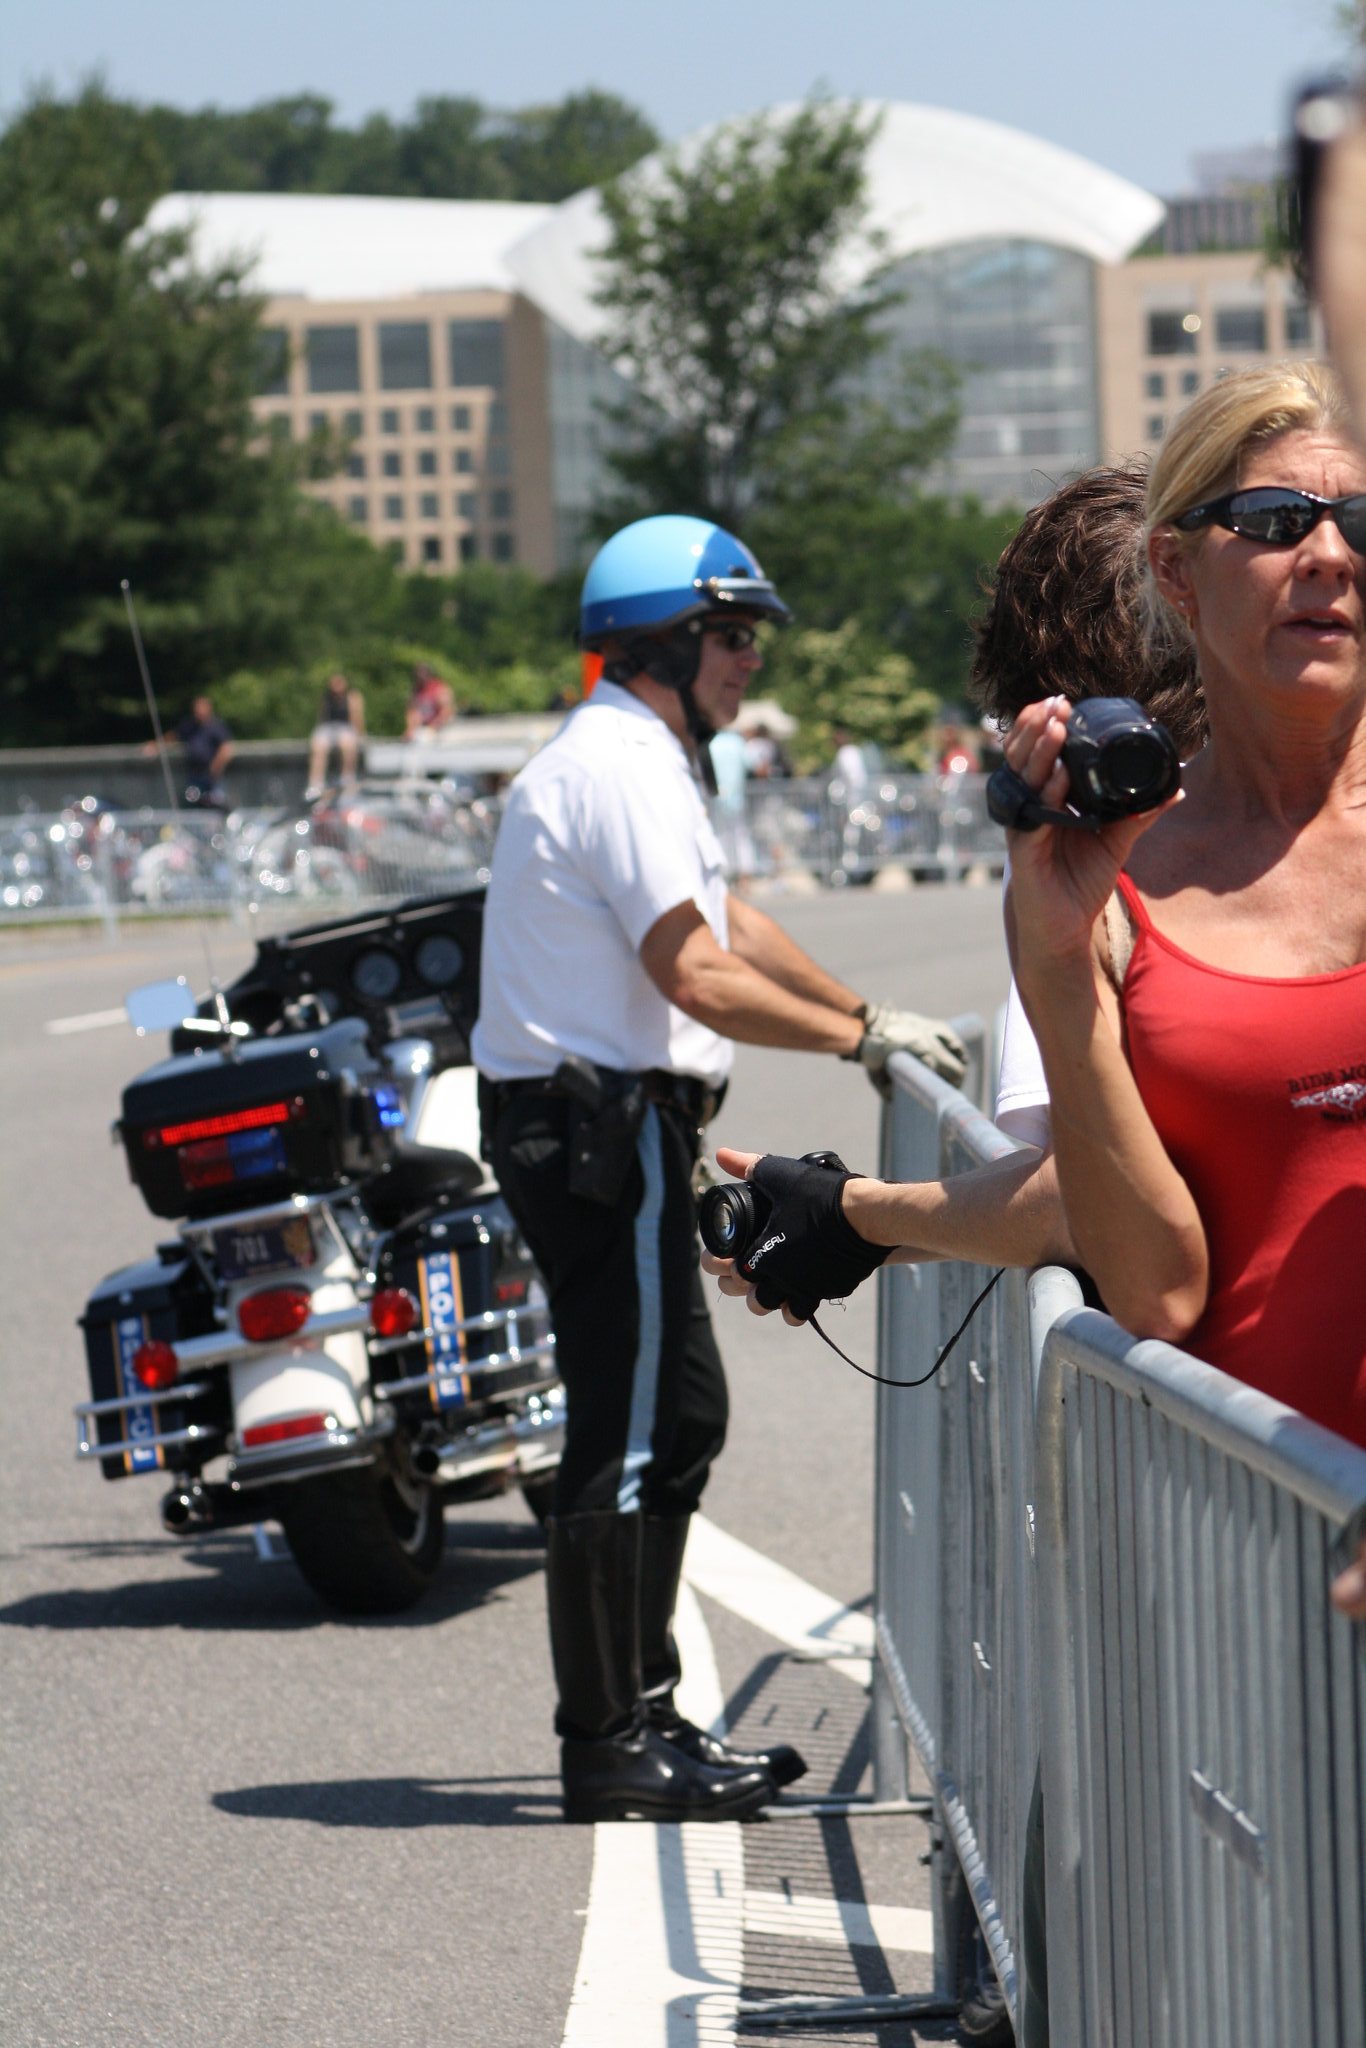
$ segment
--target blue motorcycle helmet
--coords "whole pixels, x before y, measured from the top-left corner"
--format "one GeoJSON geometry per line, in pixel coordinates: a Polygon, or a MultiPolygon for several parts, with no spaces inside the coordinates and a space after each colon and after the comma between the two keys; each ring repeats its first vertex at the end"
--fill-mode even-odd
{"type": "Polygon", "coordinates": [[[738,538],[711,521],[683,515],[658,515],[633,522],[606,541],[589,566],[581,594],[579,646],[590,651],[614,641],[622,651],[604,660],[603,675],[607,681],[626,682],[642,672],[679,693],[705,781],[714,789],[708,745],[714,730],[700,714],[692,692],[701,661],[703,622],[730,615],[787,624],[792,616],[751,551],[738,538]]]}

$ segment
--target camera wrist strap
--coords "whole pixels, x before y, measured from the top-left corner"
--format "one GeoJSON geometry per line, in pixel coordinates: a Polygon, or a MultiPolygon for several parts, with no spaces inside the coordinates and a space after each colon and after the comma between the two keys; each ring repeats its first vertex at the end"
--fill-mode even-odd
{"type": "Polygon", "coordinates": [[[879,1384],[901,1388],[913,1388],[925,1384],[937,1374],[968,1327],[977,1311],[1003,1276],[1005,1267],[995,1271],[973,1301],[959,1326],[944,1345],[929,1370],[917,1378],[907,1380],[894,1378],[871,1371],[852,1360],[821,1326],[814,1313],[805,1320],[826,1345],[857,1373],[879,1384]]]}

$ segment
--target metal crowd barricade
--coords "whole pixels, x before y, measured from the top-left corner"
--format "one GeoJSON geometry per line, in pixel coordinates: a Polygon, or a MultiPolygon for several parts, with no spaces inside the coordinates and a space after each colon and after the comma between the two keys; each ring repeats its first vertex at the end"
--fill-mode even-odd
{"type": "MultiPolygon", "coordinates": [[[[1328,1604],[1328,1545],[1366,1489],[1366,1454],[1169,1346],[1136,1342],[1106,1317],[1083,1308],[1076,1277],[1058,1268],[1003,1276],[934,1380],[919,1389],[877,1389],[874,1759],[878,1797],[904,1797],[908,1737],[934,1792],[936,1990],[954,1992],[944,1905],[956,1856],[1018,2034],[1023,2018],[1022,1928],[1026,1822],[1042,1749],[1051,2037],[1057,2048],[1300,2048],[1366,2040],[1366,1675],[1361,1638],[1328,1604]]],[[[883,1127],[882,1173],[900,1179],[940,1178],[1015,1149],[964,1096],[901,1057],[883,1127]]],[[[881,1274],[879,1370],[900,1379],[923,1375],[990,1275],[984,1267],[930,1262],[881,1274]]]]}
{"type": "Polygon", "coordinates": [[[1064,1317],[1046,1340],[1039,1403],[1040,1621],[1050,1688],[1071,1710],[1043,1716],[1050,2009],[1055,2042],[1201,2048],[1330,2048],[1366,2040],[1366,1662],[1362,1634],[1330,1606],[1330,1548],[1339,1527],[1366,1494],[1366,1452],[1170,1346],[1133,1340],[1105,1316],[1084,1310],[1064,1317]]]}

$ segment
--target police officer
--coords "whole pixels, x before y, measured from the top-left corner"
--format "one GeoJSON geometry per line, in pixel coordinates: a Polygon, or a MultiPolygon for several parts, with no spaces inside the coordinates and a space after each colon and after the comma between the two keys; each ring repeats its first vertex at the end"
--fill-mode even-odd
{"type": "Polygon", "coordinates": [[[667,516],[632,523],[598,551],[582,589],[580,644],[602,654],[602,682],[512,784],[498,837],[485,911],[480,1019],[474,1035],[487,1156],[546,1279],[567,1403],[566,1440],[548,1530],[547,1591],[567,1820],[743,1818],[806,1769],[788,1746],[742,1755],[682,1718],[673,1701],[680,1668],[671,1627],[690,1517],[725,1437],[728,1393],[699,1277],[693,1181],[701,1131],[724,1094],[734,1039],[859,1058],[876,1079],[892,1050],[909,1049],[955,1082],[965,1069],[963,1049],[947,1025],[865,1002],[822,970],[759,910],[731,895],[703,797],[712,733],[732,722],[760,658],[754,643],[760,621],[786,622],[790,614],[746,546],[706,520],[667,516]]]}

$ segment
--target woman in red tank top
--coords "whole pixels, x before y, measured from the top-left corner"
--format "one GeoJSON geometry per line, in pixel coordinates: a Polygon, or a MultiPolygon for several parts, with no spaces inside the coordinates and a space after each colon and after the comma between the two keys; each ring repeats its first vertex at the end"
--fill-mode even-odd
{"type": "MultiPolygon", "coordinates": [[[[1366,1429],[1366,887],[1366,461],[1350,440],[1341,397],[1328,371],[1311,363],[1238,373],[1204,393],[1177,423],[1155,465],[1147,492],[1152,620],[1156,634],[1189,633],[1197,653],[1212,737],[1186,771],[1183,800],[1094,834],[1054,829],[1011,835],[1010,927],[1017,980],[1046,1063],[1060,1186],[1076,1247],[1116,1319],[1138,1334],[1164,1337],[1364,1445],[1366,1429]],[[1101,914],[1117,886],[1133,929],[1132,953],[1120,975],[1101,914]]],[[[1065,799],[1065,704],[1052,699],[1021,714],[1006,746],[1007,759],[1051,805],[1065,799]]]]}

